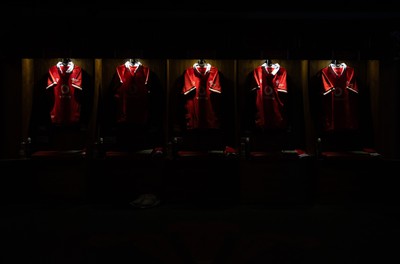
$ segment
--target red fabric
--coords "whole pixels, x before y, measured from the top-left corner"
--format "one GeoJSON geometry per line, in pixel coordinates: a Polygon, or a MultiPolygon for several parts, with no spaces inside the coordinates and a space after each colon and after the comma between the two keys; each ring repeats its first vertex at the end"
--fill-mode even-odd
{"type": "Polygon", "coordinates": [[[322,84],[320,93],[322,106],[320,110],[320,121],[323,131],[328,132],[350,130],[357,130],[359,127],[359,97],[358,92],[359,92],[354,69],[342,63],[341,70],[342,68],[342,74],[337,74],[338,70],[331,65],[322,69],[321,70],[321,84],[322,84]]]}
{"type": "Polygon", "coordinates": [[[184,85],[182,91],[185,97],[186,121],[186,125],[187,129],[194,129],[198,128],[203,129],[216,129],[220,128],[219,112],[220,110],[220,101],[219,97],[222,91],[220,83],[219,72],[217,68],[211,65],[208,71],[200,72],[194,65],[193,67],[187,68],[184,74],[184,85]]]}
{"type": "Polygon", "coordinates": [[[250,87],[256,91],[256,110],[255,123],[257,127],[265,129],[283,129],[287,127],[288,121],[286,115],[286,98],[282,95],[287,93],[287,74],[286,69],[277,65],[276,70],[268,68],[262,65],[254,69],[253,74],[255,83],[255,87],[250,87]]]}
{"type": "Polygon", "coordinates": [[[224,152],[225,155],[229,155],[233,154],[234,155],[238,153],[238,152],[235,148],[228,146],[226,146],[224,152]]]}
{"type": "Polygon", "coordinates": [[[80,98],[82,95],[82,71],[79,66],[73,65],[73,70],[68,73],[68,66],[59,66],[55,65],[50,67],[48,76],[46,89],[52,93],[53,101],[53,105],[50,114],[52,123],[59,124],[72,124],[80,121],[80,115],[81,105],[80,98]]]}
{"type": "Polygon", "coordinates": [[[114,95],[117,105],[117,118],[116,116],[117,123],[127,123],[141,125],[147,124],[149,116],[149,105],[148,95],[149,91],[147,86],[147,82],[149,77],[149,68],[142,65],[132,65],[127,67],[124,63],[116,68],[120,83],[114,90],[114,95]]]}

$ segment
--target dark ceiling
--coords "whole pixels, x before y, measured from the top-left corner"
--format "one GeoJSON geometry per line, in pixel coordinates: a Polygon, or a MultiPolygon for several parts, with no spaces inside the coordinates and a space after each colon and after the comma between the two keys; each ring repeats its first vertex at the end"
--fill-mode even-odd
{"type": "Polygon", "coordinates": [[[323,1],[304,1],[293,3],[278,1],[261,4],[249,1],[221,4],[216,1],[204,3],[189,1],[182,2],[164,1],[160,3],[143,1],[139,3],[112,1],[105,3],[85,3],[73,1],[54,3],[56,2],[14,1],[2,10],[8,15],[1,18],[4,48],[2,56],[42,56],[54,50],[72,50],[92,56],[115,56],[115,49],[121,50],[123,46],[149,50],[157,54],[171,55],[183,50],[209,49],[225,51],[230,57],[265,48],[272,49],[290,49],[293,55],[298,50],[304,52],[308,49],[315,51],[315,47],[330,49],[339,45],[344,49],[370,50],[376,53],[396,45],[397,34],[400,30],[400,14],[394,2],[385,0],[377,1],[323,1]]]}

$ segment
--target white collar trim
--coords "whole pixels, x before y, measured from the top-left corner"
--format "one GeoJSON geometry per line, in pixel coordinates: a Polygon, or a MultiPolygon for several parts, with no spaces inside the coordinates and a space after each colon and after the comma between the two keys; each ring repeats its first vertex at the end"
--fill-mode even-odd
{"type": "MultiPolygon", "coordinates": [[[[71,73],[73,71],[74,67],[74,63],[70,61],[67,65],[68,67],[66,71],[66,73],[71,73]]],[[[62,74],[63,72],[63,71],[61,67],[64,66],[65,66],[61,61],[56,64],[58,69],[59,69],[62,74]]]]}

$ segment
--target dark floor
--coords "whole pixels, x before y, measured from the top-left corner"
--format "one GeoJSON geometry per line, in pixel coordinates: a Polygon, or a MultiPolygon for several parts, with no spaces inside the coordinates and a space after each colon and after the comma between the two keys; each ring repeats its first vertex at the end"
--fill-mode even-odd
{"type": "Polygon", "coordinates": [[[302,207],[283,207],[247,206],[241,205],[222,208],[212,208],[162,204],[156,208],[140,210],[124,205],[89,204],[53,206],[39,204],[3,206],[2,243],[2,263],[368,263],[396,263],[400,260],[398,252],[400,230],[398,206],[385,206],[378,204],[339,206],[329,205],[318,205],[302,207]]]}
{"type": "MultiPolygon", "coordinates": [[[[358,172],[332,164],[316,167],[319,172],[317,182],[296,180],[296,185],[288,185],[286,181],[269,178],[267,173],[256,177],[256,171],[272,170],[271,164],[250,162],[233,168],[241,175],[236,185],[225,185],[232,190],[225,190],[220,182],[216,181],[217,188],[197,188],[188,185],[188,180],[178,187],[177,182],[188,176],[179,166],[175,174],[177,178],[165,186],[160,205],[154,208],[138,209],[128,203],[136,196],[119,193],[115,182],[109,186],[104,182],[96,187],[110,192],[103,195],[86,187],[94,182],[86,181],[84,186],[62,184],[54,178],[70,175],[69,181],[79,182],[79,176],[73,176],[70,171],[59,174],[54,171],[55,166],[60,169],[60,164],[48,165],[29,185],[26,177],[15,174],[14,180],[8,180],[3,187],[3,197],[1,223],[2,263],[186,263],[342,263],[399,263],[400,214],[395,176],[387,174],[399,165],[391,163],[378,168],[382,173],[370,173],[369,163],[351,164],[356,167],[358,172]],[[251,171],[248,167],[253,167],[253,174],[244,174],[251,171]]],[[[35,169],[35,173],[39,173],[38,166],[19,162],[2,162],[3,167],[14,171],[35,169]]],[[[127,188],[121,185],[121,192],[126,192],[127,188]]],[[[292,169],[297,170],[303,166],[295,167],[290,163],[292,169]]],[[[113,177],[122,177],[117,172],[113,177]]],[[[10,172],[5,177],[12,178],[10,172]]],[[[232,172],[224,176],[232,177],[232,172]]]]}

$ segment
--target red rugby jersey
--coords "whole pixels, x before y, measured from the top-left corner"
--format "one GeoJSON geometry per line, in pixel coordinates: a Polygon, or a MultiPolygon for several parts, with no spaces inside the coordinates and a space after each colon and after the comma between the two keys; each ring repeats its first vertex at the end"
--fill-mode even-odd
{"type": "Polygon", "coordinates": [[[82,69],[71,61],[66,65],[61,62],[59,62],[55,65],[49,68],[46,91],[52,89],[53,97],[53,105],[50,112],[51,122],[55,124],[73,124],[80,121],[81,104],[80,99],[82,95],[82,69]]]}
{"type": "Polygon", "coordinates": [[[186,121],[186,129],[219,129],[221,124],[219,115],[221,106],[220,97],[222,91],[220,81],[219,70],[214,66],[208,63],[204,66],[200,66],[197,62],[193,66],[186,69],[184,75],[184,83],[182,92],[185,97],[186,121]]]}
{"type": "Polygon", "coordinates": [[[264,129],[285,129],[288,123],[286,112],[286,97],[282,95],[288,93],[287,84],[287,71],[277,63],[269,65],[265,63],[252,70],[255,83],[255,87],[251,87],[252,91],[256,92],[255,100],[256,100],[255,104],[256,108],[255,123],[256,127],[264,129]]]}
{"type": "Polygon", "coordinates": [[[344,62],[339,65],[332,64],[320,70],[321,82],[320,98],[322,105],[320,111],[320,124],[323,131],[327,132],[353,130],[359,129],[359,92],[354,68],[347,66],[344,62]]]}
{"type": "Polygon", "coordinates": [[[121,65],[117,66],[116,70],[119,80],[119,85],[115,86],[113,92],[116,103],[116,119],[117,123],[127,123],[139,125],[146,125],[149,117],[149,104],[148,95],[150,92],[147,86],[149,75],[149,68],[138,62],[133,63],[129,61],[121,65]]]}

